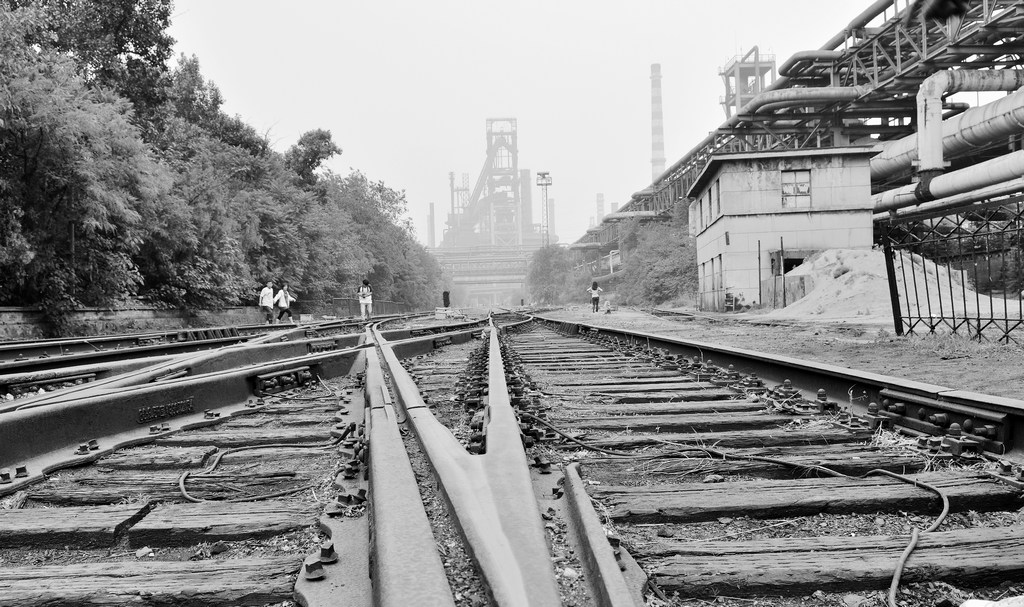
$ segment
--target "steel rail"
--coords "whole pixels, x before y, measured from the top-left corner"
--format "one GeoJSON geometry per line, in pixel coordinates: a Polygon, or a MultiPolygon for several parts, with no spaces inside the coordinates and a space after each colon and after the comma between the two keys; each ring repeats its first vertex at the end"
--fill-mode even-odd
{"type": "Polygon", "coordinates": [[[247,339],[274,330],[272,325],[243,325],[200,328],[185,328],[163,331],[153,331],[141,333],[128,333],[71,338],[21,339],[0,341],[0,362],[5,362],[12,354],[16,357],[37,358],[45,355],[54,357],[71,356],[105,350],[123,349],[149,345],[166,345],[176,343],[195,343],[209,340],[228,339],[247,339]]]}
{"type": "Polygon", "coordinates": [[[984,394],[875,373],[850,369],[830,364],[704,342],[593,324],[564,321],[547,316],[540,315],[532,317],[539,322],[574,333],[601,334],[643,346],[652,351],[661,349],[676,355],[711,361],[719,367],[733,366],[739,372],[756,374],[767,383],[780,384],[788,379],[804,397],[813,400],[817,390],[823,389],[830,398],[846,405],[855,413],[865,413],[869,403],[898,403],[906,405],[902,414],[887,414],[895,423],[916,434],[943,435],[950,423],[971,419],[979,425],[992,424],[996,429],[991,436],[977,436],[987,450],[1002,453],[1021,450],[1022,446],[1013,438],[1024,435],[1024,400],[984,394]],[[944,414],[943,423],[930,421],[935,414],[944,414]]]}
{"type": "Polygon", "coordinates": [[[397,411],[389,396],[377,350],[366,349],[366,396],[369,409],[371,511],[374,525],[372,553],[375,607],[404,607],[409,605],[444,606],[454,605],[454,599],[418,489],[416,480],[399,431],[397,411]]]}
{"type": "Polygon", "coordinates": [[[233,336],[235,337],[209,339],[200,341],[191,341],[160,343],[115,349],[106,349],[77,353],[61,356],[42,355],[35,357],[20,356],[13,360],[0,361],[0,374],[25,373],[37,373],[59,369],[74,365],[92,364],[185,353],[215,349],[249,341],[252,336],[233,336]]]}
{"type": "MultiPolygon", "coordinates": [[[[169,360],[162,358],[140,368],[116,375],[115,369],[97,374],[97,381],[87,383],[33,397],[6,402],[0,406],[0,414],[65,401],[108,390],[212,373],[244,366],[261,364],[269,361],[293,358],[317,352],[330,351],[357,347],[365,337],[361,333],[319,338],[315,337],[301,340],[289,340],[280,335],[272,341],[234,344],[215,350],[199,352],[191,355],[180,355],[169,360]]],[[[69,367],[63,372],[73,375],[84,371],[79,367],[69,367]]],[[[0,375],[0,383],[7,381],[0,375]]]]}
{"type": "Polygon", "coordinates": [[[375,334],[400,405],[438,479],[451,511],[465,538],[470,552],[480,569],[497,605],[530,607],[559,606],[561,602],[550,559],[539,555],[549,555],[542,521],[535,499],[517,421],[510,405],[496,332],[492,330],[489,336],[489,402],[490,420],[487,426],[487,450],[483,455],[471,455],[429,411],[411,377],[402,367],[392,347],[379,333],[375,334]]]}
{"type": "MultiPolygon", "coordinates": [[[[15,361],[0,361],[0,390],[11,390],[20,385],[59,383],[69,376],[89,375],[96,381],[166,362],[168,357],[185,357],[180,360],[203,360],[202,353],[244,344],[266,344],[298,340],[335,339],[333,346],[322,345],[318,348],[332,349],[357,343],[358,337],[343,339],[329,332],[363,326],[364,322],[347,320],[301,325],[257,326],[263,330],[255,332],[253,325],[236,328],[237,335],[196,341],[164,342],[119,349],[100,349],[64,356],[47,354],[54,344],[64,342],[50,340],[41,342],[42,356],[31,358],[19,355],[15,361]],[[199,351],[198,358],[187,355],[199,351]]],[[[118,340],[125,336],[115,336],[110,338],[102,337],[77,341],[101,343],[105,340],[118,340]]],[[[202,330],[206,334],[225,334],[226,328],[202,330]]],[[[22,346],[33,346],[35,342],[24,342],[22,346]]],[[[19,352],[24,348],[14,348],[19,352]]],[[[313,342],[323,344],[328,342],[313,342]]]]}
{"type": "Polygon", "coordinates": [[[15,472],[9,482],[0,485],[0,495],[6,495],[42,479],[45,474],[57,469],[89,463],[120,448],[147,443],[174,432],[214,424],[224,419],[259,409],[260,376],[285,374],[299,382],[300,371],[307,371],[310,377],[335,377],[348,373],[360,351],[360,347],[278,359],[271,362],[260,361],[214,370],[198,376],[67,395],[43,406],[8,412],[0,416],[0,469],[6,468],[15,472]]]}
{"type": "MultiPolygon", "coordinates": [[[[539,477],[547,482],[535,482],[534,494],[544,494],[553,487],[563,486],[566,499],[549,502],[566,515],[568,534],[580,557],[590,595],[599,607],[617,607],[643,604],[638,591],[631,592],[612,547],[577,474],[567,468],[564,473],[552,470],[552,474],[539,477]]],[[[496,336],[515,326],[531,322],[528,317],[517,315],[522,320],[495,325],[488,338],[489,364],[489,405],[499,404],[499,409],[512,414],[512,419],[495,424],[494,409],[488,410],[492,415],[486,427],[487,451],[484,455],[470,455],[460,446],[451,446],[448,438],[440,438],[437,453],[444,462],[452,458],[444,450],[449,449],[459,458],[481,462],[488,479],[508,479],[510,474],[501,470],[510,465],[521,466],[522,472],[515,472],[520,477],[530,475],[523,459],[522,438],[509,401],[504,368],[496,336]],[[498,462],[504,452],[515,455],[512,461],[498,462]],[[496,446],[499,435],[504,439],[500,448],[496,446]]],[[[460,343],[477,336],[476,330],[462,330],[440,336],[415,338],[389,344],[397,359],[416,356],[451,343],[460,343]]],[[[487,505],[497,511],[504,509],[532,512],[537,510],[536,501],[522,498],[530,493],[524,487],[522,492],[512,492],[517,500],[510,502],[508,493],[496,496],[496,503],[487,505]]],[[[451,434],[426,421],[426,440],[432,441],[435,434],[444,437],[451,434]]],[[[465,481],[459,474],[450,473],[445,476],[438,474],[440,483],[465,481]]],[[[543,563],[549,562],[551,555],[545,547],[544,552],[536,554],[530,559],[543,563]]],[[[424,409],[416,409],[406,419],[414,420],[431,415],[424,409]]],[[[441,488],[448,494],[461,495],[473,489],[457,488],[453,490],[446,485],[441,488]]],[[[506,534],[517,526],[511,523],[499,530],[496,523],[492,528],[506,534]]],[[[479,485],[484,482],[475,477],[472,481],[479,485]]],[[[503,538],[496,542],[504,549],[503,538]]],[[[422,445],[425,439],[416,431],[422,445]]],[[[455,523],[462,525],[464,520],[457,518],[455,523]]],[[[403,394],[400,389],[397,393],[401,401],[403,394]]],[[[471,537],[464,529],[463,537],[471,537]]]]}
{"type": "Polygon", "coordinates": [[[329,575],[324,579],[308,580],[301,576],[296,580],[295,596],[303,607],[334,607],[343,597],[345,604],[381,607],[404,607],[410,605],[422,605],[426,607],[454,607],[455,603],[399,429],[398,416],[389,396],[376,348],[365,348],[361,353],[355,368],[364,370],[363,412],[369,444],[368,470],[369,474],[368,516],[348,517],[321,516],[319,527],[339,545],[366,545],[368,550],[366,563],[351,563],[349,575],[329,575]]]}

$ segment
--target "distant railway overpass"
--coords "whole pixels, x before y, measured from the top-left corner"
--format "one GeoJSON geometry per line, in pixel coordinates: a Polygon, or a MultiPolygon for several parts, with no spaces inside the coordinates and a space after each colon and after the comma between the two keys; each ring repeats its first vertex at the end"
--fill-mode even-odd
{"type": "Polygon", "coordinates": [[[529,259],[533,250],[521,247],[507,247],[499,250],[491,247],[466,248],[455,249],[434,248],[433,252],[440,261],[442,268],[451,279],[455,290],[455,299],[452,305],[518,304],[521,299],[526,299],[526,277],[529,259]]]}

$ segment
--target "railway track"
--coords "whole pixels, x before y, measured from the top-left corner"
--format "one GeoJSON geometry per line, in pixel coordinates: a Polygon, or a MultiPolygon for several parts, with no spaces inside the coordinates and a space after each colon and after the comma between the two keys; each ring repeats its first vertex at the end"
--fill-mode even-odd
{"type": "Polygon", "coordinates": [[[1024,518],[1020,513],[1023,484],[1013,439],[1020,422],[1015,402],[1000,398],[986,410],[982,397],[871,376],[796,361],[769,360],[726,349],[690,354],[693,344],[579,325],[504,315],[485,321],[443,325],[403,322],[380,325],[353,338],[302,333],[279,337],[40,396],[30,407],[0,413],[0,605],[155,604],[210,605],[590,605],[803,604],[809,594],[823,604],[906,604],[915,585],[941,583],[951,593],[1006,584],[1004,592],[1024,589],[1024,518]]]}
{"type": "Polygon", "coordinates": [[[158,362],[171,361],[177,358],[245,343],[266,343],[311,336],[322,337],[348,335],[361,332],[363,323],[353,320],[341,320],[310,325],[251,325],[235,327],[215,327],[150,333],[97,336],[87,338],[0,342],[0,399],[22,398],[57,389],[89,383],[151,366],[158,362]]]}
{"type": "MultiPolygon", "coordinates": [[[[668,341],[651,348],[646,341],[577,325],[551,323],[511,337],[522,370],[550,405],[546,422],[577,441],[556,448],[575,452],[591,495],[650,578],[652,592],[678,600],[723,597],[758,597],[878,591],[889,586],[914,528],[943,523],[922,536],[901,572],[903,583],[942,581],[967,587],[1021,580],[1022,528],[1019,471],[990,461],[983,438],[963,443],[963,428],[946,428],[945,438],[926,435],[900,440],[895,433],[877,434],[877,426],[890,426],[901,417],[873,407],[858,420],[842,413],[839,404],[819,397],[812,383],[808,399],[791,387],[761,380],[700,360],[671,354],[668,341]],[[942,514],[943,499],[949,502],[949,515],[942,514]]],[[[744,365],[768,373],[768,367],[753,360],[744,365]]],[[[906,403],[887,403],[892,410],[905,411],[906,403]]],[[[882,395],[898,392],[883,386],[882,395]]]]}

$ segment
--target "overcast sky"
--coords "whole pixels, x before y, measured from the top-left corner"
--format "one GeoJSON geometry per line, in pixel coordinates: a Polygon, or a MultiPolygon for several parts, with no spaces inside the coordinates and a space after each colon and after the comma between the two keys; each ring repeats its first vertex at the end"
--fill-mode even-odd
{"type": "MultiPolygon", "coordinates": [[[[198,56],[203,74],[222,90],[225,112],[238,115],[268,136],[275,149],[284,151],[309,129],[328,128],[344,153],[329,163],[330,169],[346,175],[352,168],[406,193],[418,238],[426,244],[428,203],[436,203],[438,242],[450,202],[448,172],[467,173],[474,184],[486,158],[485,119],[513,117],[518,120],[520,168],[549,171],[553,180],[548,196],[555,201],[557,234],[564,243],[581,237],[595,211],[596,193],[603,193],[607,202],[623,202],[651,182],[650,64],[662,65],[666,156],[669,166],[726,119],[719,102],[725,91],[719,68],[755,45],[781,63],[797,51],[817,49],[867,7],[869,1],[809,0],[547,0],[404,0],[299,0],[292,2],[261,0],[176,0],[171,31],[178,53],[198,56]]],[[[534,207],[540,207],[539,189],[532,184],[534,207]]]]}

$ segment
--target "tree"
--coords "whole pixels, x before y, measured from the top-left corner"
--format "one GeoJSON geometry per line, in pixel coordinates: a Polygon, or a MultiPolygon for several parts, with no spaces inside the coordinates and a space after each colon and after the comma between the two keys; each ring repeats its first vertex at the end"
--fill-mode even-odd
{"type": "Polygon", "coordinates": [[[570,253],[567,249],[556,246],[548,246],[535,251],[529,263],[526,281],[528,290],[535,303],[548,304],[563,303],[571,296],[566,287],[572,281],[572,258],[570,253]]]}
{"type": "Polygon", "coordinates": [[[650,226],[636,232],[637,246],[630,251],[622,266],[622,279],[618,287],[625,303],[660,304],[673,299],[693,297],[697,287],[697,271],[695,247],[686,225],[687,215],[683,204],[678,204],[669,223],[650,226]]]}
{"type": "Polygon", "coordinates": [[[350,218],[355,228],[346,246],[354,252],[350,265],[338,273],[346,278],[338,283],[344,294],[352,293],[351,287],[364,277],[373,283],[375,298],[403,301],[414,306],[428,307],[436,304],[443,280],[439,264],[415,240],[410,221],[404,217],[406,201],[404,192],[393,190],[381,182],[373,182],[357,171],[343,177],[328,172],[320,181],[327,206],[344,211],[350,218]]]}
{"type": "Polygon", "coordinates": [[[285,165],[298,175],[303,184],[310,186],[314,185],[317,180],[315,172],[324,162],[335,155],[341,154],[342,150],[333,142],[330,131],[322,129],[317,129],[303,133],[298,142],[285,153],[285,165]]]}
{"type": "Polygon", "coordinates": [[[0,49],[0,98],[7,100],[0,108],[0,215],[5,224],[0,227],[13,250],[1,257],[8,286],[1,297],[9,305],[42,302],[53,323],[60,324],[61,311],[80,304],[93,305],[108,303],[133,293],[141,280],[131,260],[145,233],[139,214],[161,196],[169,184],[166,173],[149,154],[138,129],[129,122],[130,104],[107,89],[89,87],[69,59],[50,50],[34,48],[28,41],[40,37],[40,20],[34,10],[0,11],[0,49]]]}
{"type": "Polygon", "coordinates": [[[435,301],[443,280],[438,263],[415,241],[403,194],[356,172],[342,178],[323,169],[323,162],[341,151],[326,129],[307,131],[285,155],[271,149],[267,140],[237,116],[224,115],[221,91],[201,74],[198,58],[182,56],[170,72],[164,65],[172,42],[166,33],[170,0],[10,0],[0,3],[0,270],[5,278],[0,304],[42,306],[57,333],[67,331],[62,319],[65,312],[82,305],[106,305],[137,294],[156,302],[191,309],[243,303],[255,295],[256,285],[269,279],[290,281],[308,302],[349,293],[360,278],[370,277],[380,299],[396,298],[422,307],[435,301]]]}
{"type": "Polygon", "coordinates": [[[148,130],[153,114],[166,100],[166,64],[171,55],[174,41],[167,32],[170,22],[173,0],[7,0],[10,7],[35,7],[44,18],[45,27],[30,41],[57,51],[72,59],[78,72],[88,84],[114,90],[133,104],[138,124],[148,130]]]}

